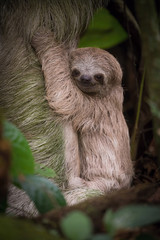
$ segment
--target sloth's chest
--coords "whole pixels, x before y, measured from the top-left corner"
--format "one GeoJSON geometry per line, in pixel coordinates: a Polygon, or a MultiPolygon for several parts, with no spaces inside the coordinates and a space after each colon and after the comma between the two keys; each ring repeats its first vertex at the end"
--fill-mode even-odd
{"type": "Polygon", "coordinates": [[[86,135],[80,138],[79,139],[79,147],[80,159],[81,173],[84,178],[85,175],[89,181],[92,177],[90,176],[105,177],[110,175],[110,172],[115,173],[121,172],[123,168],[122,155],[122,151],[124,151],[124,149],[122,149],[120,141],[113,135],[111,136],[95,134],[96,135],[88,136],[86,135]]]}

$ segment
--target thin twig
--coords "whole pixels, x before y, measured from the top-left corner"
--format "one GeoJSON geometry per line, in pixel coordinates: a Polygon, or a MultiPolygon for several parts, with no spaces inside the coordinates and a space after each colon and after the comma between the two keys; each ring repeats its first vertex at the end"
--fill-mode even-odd
{"type": "Polygon", "coordinates": [[[140,87],[140,89],[138,103],[136,117],[135,123],[132,136],[131,139],[131,156],[133,161],[134,161],[136,157],[137,150],[138,140],[137,142],[138,131],[139,129],[138,128],[140,116],[142,101],[143,92],[144,88],[145,72],[145,67],[144,69],[141,82],[140,87]]]}

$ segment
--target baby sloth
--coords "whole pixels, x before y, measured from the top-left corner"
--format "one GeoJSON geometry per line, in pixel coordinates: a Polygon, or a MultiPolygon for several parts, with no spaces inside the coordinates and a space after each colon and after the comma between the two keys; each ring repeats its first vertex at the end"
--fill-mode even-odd
{"type": "Polygon", "coordinates": [[[40,30],[33,35],[32,45],[35,49],[41,63],[44,74],[47,99],[50,106],[56,113],[64,127],[65,153],[65,170],[67,178],[68,190],[80,188],[98,190],[103,193],[130,186],[133,174],[133,170],[130,155],[130,147],[128,129],[122,112],[123,96],[123,90],[121,86],[122,72],[119,64],[115,58],[106,51],[96,48],[81,48],[69,51],[65,46],[56,43],[51,32],[40,30]]]}

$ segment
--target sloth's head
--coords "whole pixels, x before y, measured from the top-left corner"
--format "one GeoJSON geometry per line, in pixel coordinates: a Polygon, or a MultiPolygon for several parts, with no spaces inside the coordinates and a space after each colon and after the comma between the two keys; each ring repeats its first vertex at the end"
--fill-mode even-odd
{"type": "Polygon", "coordinates": [[[121,84],[122,74],[122,72],[119,64],[115,58],[110,54],[106,51],[98,48],[80,48],[71,52],[70,57],[70,63],[71,77],[73,81],[78,87],[79,89],[85,93],[90,94],[101,94],[99,95],[104,96],[108,93],[107,92],[111,90],[111,88],[121,84]]]}

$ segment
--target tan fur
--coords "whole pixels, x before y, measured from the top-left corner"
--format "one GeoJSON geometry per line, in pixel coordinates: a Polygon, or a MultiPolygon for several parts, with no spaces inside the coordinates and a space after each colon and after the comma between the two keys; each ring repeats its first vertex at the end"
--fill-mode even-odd
{"type": "MultiPolygon", "coordinates": [[[[130,150],[128,130],[122,111],[123,95],[123,91],[121,86],[122,72],[119,64],[115,58],[107,52],[103,50],[95,48],[86,48],[67,51],[64,46],[58,45],[54,40],[52,33],[41,29],[34,35],[32,43],[37,53],[41,63],[45,79],[46,92],[49,105],[57,114],[64,127],[65,149],[65,163],[69,189],[75,189],[80,188],[84,189],[99,190],[103,193],[130,186],[133,173],[132,165],[130,157],[130,150]],[[80,79],[71,77],[72,70],[76,68],[80,69],[81,76],[87,74],[92,77],[94,84],[88,88],[80,83],[80,79]],[[104,80],[103,85],[93,79],[94,75],[99,72],[103,74],[104,80]]],[[[72,204],[72,200],[67,201],[72,204]]]]}

